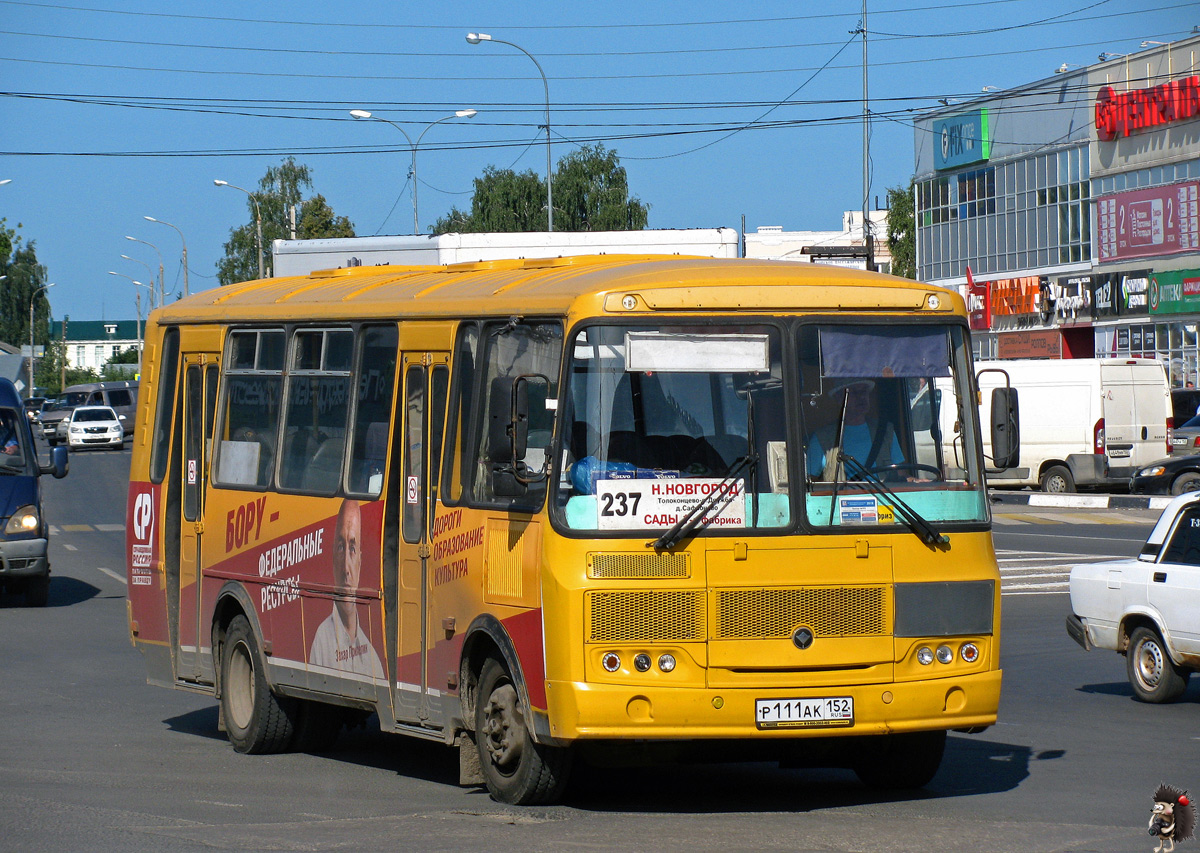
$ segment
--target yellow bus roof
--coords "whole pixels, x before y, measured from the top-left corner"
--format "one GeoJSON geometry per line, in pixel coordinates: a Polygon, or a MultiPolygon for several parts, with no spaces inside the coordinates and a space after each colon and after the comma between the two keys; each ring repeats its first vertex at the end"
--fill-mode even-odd
{"type": "Polygon", "coordinates": [[[897,277],[825,265],[779,261],[671,256],[596,255],[538,259],[497,260],[439,266],[373,266],[317,271],[309,275],[248,281],[197,293],[154,312],[157,323],[269,320],[419,317],[440,318],[507,315],[564,315],[568,313],[627,313],[707,311],[755,311],[768,313],[831,310],[930,311],[941,314],[966,310],[961,297],[951,291],[897,277]]]}

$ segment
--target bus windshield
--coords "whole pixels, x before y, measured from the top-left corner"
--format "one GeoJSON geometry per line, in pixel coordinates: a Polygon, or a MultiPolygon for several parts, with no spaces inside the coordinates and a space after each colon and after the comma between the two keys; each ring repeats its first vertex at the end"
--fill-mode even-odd
{"type": "Polygon", "coordinates": [[[558,470],[556,507],[568,529],[640,534],[668,530],[656,545],[670,548],[683,526],[693,530],[778,533],[801,520],[812,528],[866,526],[891,532],[915,527],[910,512],[929,524],[984,521],[987,517],[974,407],[970,398],[969,343],[962,327],[947,325],[795,325],[791,331],[765,323],[761,325],[593,326],[579,331],[572,344],[562,462],[558,470]],[[783,341],[792,335],[798,358],[785,359],[783,341]]]}

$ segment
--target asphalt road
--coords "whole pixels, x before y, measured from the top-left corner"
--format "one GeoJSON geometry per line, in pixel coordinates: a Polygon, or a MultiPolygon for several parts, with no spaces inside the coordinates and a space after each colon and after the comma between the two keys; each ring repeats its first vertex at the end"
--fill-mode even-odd
{"type": "MultiPolygon", "coordinates": [[[[911,796],[884,796],[868,791],[847,771],[784,770],[773,764],[669,765],[636,770],[590,769],[579,774],[564,806],[525,809],[495,804],[479,789],[457,787],[457,756],[447,748],[363,729],[348,733],[328,755],[241,756],[216,731],[216,707],[209,697],[148,686],[140,657],[128,642],[122,563],[122,525],[129,452],[73,454],[68,479],[47,482],[47,512],[55,527],[50,607],[28,610],[15,597],[0,598],[0,704],[5,736],[0,751],[0,849],[7,851],[417,850],[844,851],[1151,851],[1146,830],[1153,788],[1161,781],[1200,790],[1200,687],[1195,682],[1179,704],[1152,707],[1133,701],[1120,656],[1080,650],[1064,633],[1068,598],[1058,590],[1005,590],[1003,625],[1004,690],[999,724],[983,734],[951,736],[943,767],[927,790],[911,796]]],[[[1031,520],[1012,510],[1013,519],[998,519],[997,546],[1006,555],[1136,553],[1148,522],[1121,518],[1031,520]]]]}

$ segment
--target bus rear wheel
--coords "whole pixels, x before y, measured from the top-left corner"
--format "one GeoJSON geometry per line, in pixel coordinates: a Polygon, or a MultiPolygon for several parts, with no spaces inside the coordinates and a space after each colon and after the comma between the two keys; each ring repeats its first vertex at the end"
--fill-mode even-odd
{"type": "Polygon", "coordinates": [[[560,799],[565,788],[571,765],[570,750],[535,743],[528,730],[519,692],[507,670],[497,660],[489,659],[481,671],[475,711],[475,734],[482,772],[491,796],[498,801],[518,805],[549,804],[560,799]]]}
{"type": "Polygon", "coordinates": [[[928,784],[937,773],[944,753],[947,733],[942,731],[902,733],[866,738],[861,745],[861,752],[852,769],[862,782],[872,788],[894,790],[921,788],[928,784]]]}
{"type": "Polygon", "coordinates": [[[277,753],[287,750],[293,738],[296,701],[273,694],[265,677],[265,662],[252,628],[245,617],[239,615],[231,621],[222,648],[221,675],[222,690],[220,702],[228,738],[237,752],[251,754],[277,753]]]}

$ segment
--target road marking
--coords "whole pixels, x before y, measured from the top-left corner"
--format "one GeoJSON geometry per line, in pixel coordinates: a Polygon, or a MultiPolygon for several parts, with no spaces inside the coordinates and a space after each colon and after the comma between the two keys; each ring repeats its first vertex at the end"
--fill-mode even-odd
{"type": "Polygon", "coordinates": [[[127,585],[127,581],[126,578],[107,568],[103,567],[97,567],[98,570],[115,579],[122,583],[127,585]]]}
{"type": "Polygon", "coordinates": [[[93,529],[91,525],[85,524],[65,524],[60,526],[60,529],[65,532],[91,532],[93,529]]]}
{"type": "Polygon", "coordinates": [[[126,529],[124,524],[95,524],[95,529],[101,532],[122,532],[126,529]]]}
{"type": "Polygon", "coordinates": [[[66,550],[77,551],[78,549],[76,546],[69,544],[64,543],[63,546],[66,550]]]}

